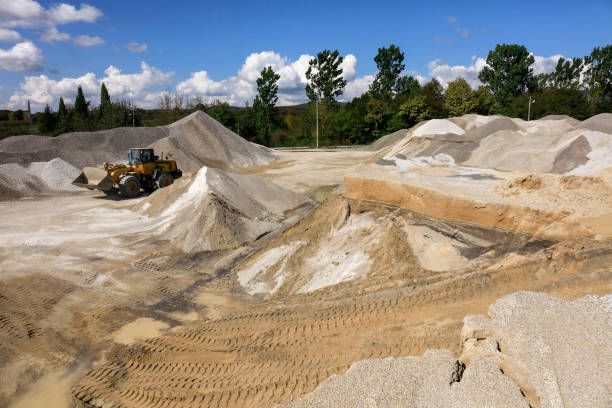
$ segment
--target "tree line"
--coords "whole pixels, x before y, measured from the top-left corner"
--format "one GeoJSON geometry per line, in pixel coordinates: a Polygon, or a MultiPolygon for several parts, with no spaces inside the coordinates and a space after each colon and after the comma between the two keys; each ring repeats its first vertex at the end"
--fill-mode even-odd
{"type": "Polygon", "coordinates": [[[39,133],[52,135],[70,131],[97,130],[125,126],[153,126],[171,123],[196,110],[204,111],[246,139],[269,146],[313,146],[318,109],[319,137],[323,145],[359,144],[370,143],[382,135],[413,126],[419,121],[473,113],[485,115],[499,114],[527,119],[528,97],[536,100],[531,109],[531,118],[537,118],[550,114],[565,114],[581,120],[598,113],[612,111],[612,45],[594,48],[590,55],[581,58],[559,59],[552,73],[535,75],[533,70],[534,56],[521,44],[499,44],[488,53],[485,66],[477,76],[482,84],[475,90],[461,77],[449,82],[446,89],[435,78],[422,85],[412,76],[405,75],[404,54],[397,45],[379,48],[374,58],[377,68],[375,78],[366,92],[348,102],[338,102],[347,84],[342,72],[343,59],[338,50],[323,50],[310,60],[306,74],[307,83],[305,88],[308,104],[277,107],[280,75],[269,66],[262,70],[256,82],[257,92],[252,104],[239,109],[221,101],[205,104],[201,97],[192,98],[168,91],[162,93],[157,111],[137,109],[128,101],[112,101],[104,83],[100,84],[100,106],[91,107],[79,85],[74,105],[66,105],[61,97],[56,112],[47,105],[39,121],[39,133]]]}
{"type": "MultiPolygon", "coordinates": [[[[346,82],[342,76],[341,64],[343,60],[338,51],[324,50],[311,60],[306,75],[308,81],[305,91],[310,102],[301,109],[280,114],[273,104],[263,107],[253,104],[252,113],[254,125],[243,129],[246,138],[268,145],[312,145],[315,123],[314,104],[319,102],[319,127],[323,142],[329,145],[370,143],[382,135],[413,126],[419,121],[473,113],[484,115],[498,114],[527,119],[528,97],[537,101],[531,107],[531,118],[537,118],[552,114],[564,114],[582,120],[598,113],[612,111],[612,45],[594,48],[590,55],[583,58],[559,59],[552,73],[535,75],[532,66],[535,60],[525,46],[516,44],[499,44],[488,53],[485,66],[477,76],[482,84],[475,90],[461,77],[451,81],[445,89],[436,78],[421,86],[415,77],[404,75],[404,54],[398,46],[392,44],[388,47],[381,47],[374,58],[378,71],[367,92],[347,103],[340,103],[335,100],[342,95],[346,82]],[[265,111],[266,123],[264,127],[257,119],[265,111]]],[[[273,101],[278,90],[272,86],[278,78],[269,66],[261,72],[258,82],[258,98],[273,101]],[[260,81],[267,84],[265,88],[260,87],[260,81]]]]}

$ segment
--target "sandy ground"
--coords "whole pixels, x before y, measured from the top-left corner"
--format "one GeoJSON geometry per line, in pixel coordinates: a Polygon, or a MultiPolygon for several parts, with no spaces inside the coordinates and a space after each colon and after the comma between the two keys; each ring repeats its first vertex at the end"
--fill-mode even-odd
{"type": "MultiPolygon", "coordinates": [[[[461,321],[466,314],[483,313],[499,296],[522,289],[545,291],[570,299],[589,293],[604,294],[612,290],[612,248],[609,241],[582,237],[548,241],[484,226],[477,228],[452,219],[442,224],[435,217],[423,218],[407,208],[343,198],[344,176],[367,162],[372,153],[347,149],[330,151],[282,151],[280,161],[239,171],[262,176],[282,186],[325,202],[291,228],[273,233],[253,244],[235,249],[186,254],[169,241],[149,236],[154,221],[133,210],[142,199],[117,201],[89,192],[0,203],[3,221],[0,225],[0,347],[0,405],[31,406],[42,400],[45,390],[56,390],[46,406],[102,406],[107,403],[146,407],[172,400],[176,406],[267,406],[290,401],[310,391],[331,374],[345,371],[353,362],[366,358],[422,354],[427,348],[447,348],[459,354],[461,321]],[[363,254],[353,257],[338,254],[337,269],[348,258],[354,260],[354,273],[345,281],[329,288],[323,275],[304,291],[281,284],[271,296],[251,295],[240,283],[240,271],[254,265],[264,252],[294,242],[304,242],[305,267],[317,268],[318,243],[324,238],[341,250],[354,241],[337,220],[356,216],[355,231],[370,228],[377,231],[376,242],[363,241],[363,254]],[[462,249],[461,257],[452,258],[452,268],[437,268],[431,253],[415,250],[425,241],[439,243],[444,239],[462,249]],[[489,248],[485,238],[497,242],[489,248]],[[468,235],[482,238],[462,241],[468,235]]],[[[286,259],[287,275],[303,273],[298,259],[286,259]]],[[[266,276],[274,276],[285,258],[279,257],[266,276]]],[[[310,275],[300,278],[305,285],[312,281],[310,275]]]]}

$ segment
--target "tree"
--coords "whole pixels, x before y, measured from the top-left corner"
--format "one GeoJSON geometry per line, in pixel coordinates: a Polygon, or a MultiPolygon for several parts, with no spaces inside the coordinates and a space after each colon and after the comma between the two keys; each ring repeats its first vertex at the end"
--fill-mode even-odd
{"type": "Polygon", "coordinates": [[[110,97],[106,87],[104,83],[101,84],[100,103],[100,121],[103,128],[106,129],[113,127],[112,109],[112,105],[110,97]]]}
{"type": "Polygon", "coordinates": [[[212,104],[208,105],[205,109],[206,113],[212,117],[224,126],[228,128],[232,128],[234,124],[234,119],[230,112],[229,104],[227,102],[223,102],[219,100],[215,100],[212,104]]]}
{"type": "Polygon", "coordinates": [[[491,91],[488,87],[484,86],[479,86],[474,94],[475,108],[475,112],[481,115],[488,115],[493,114],[496,107],[495,99],[491,91]]]}
{"type": "Polygon", "coordinates": [[[591,96],[594,100],[601,99],[608,99],[612,98],[612,44],[601,48],[596,46],[590,55],[585,57],[584,61],[588,68],[585,73],[585,83],[588,85],[591,96]]]}
{"type": "Polygon", "coordinates": [[[255,98],[253,105],[257,133],[262,143],[269,145],[273,122],[277,113],[275,107],[278,100],[278,87],[277,83],[281,76],[274,72],[271,66],[267,66],[261,71],[260,76],[256,81],[258,93],[255,98]]]}
{"type": "Polygon", "coordinates": [[[75,100],[74,109],[75,113],[82,119],[87,118],[89,110],[89,106],[90,102],[86,100],[81,86],[79,84],[77,91],[77,95],[75,100]]]}
{"type": "Polygon", "coordinates": [[[474,92],[469,85],[466,80],[460,77],[449,83],[445,95],[445,107],[450,116],[460,116],[467,113],[474,112],[476,107],[476,102],[474,92]]]}
{"type": "Polygon", "coordinates": [[[395,90],[396,94],[405,94],[410,93],[416,90],[420,89],[420,85],[416,79],[411,76],[403,76],[398,78],[396,83],[395,90]]]}
{"type": "Polygon", "coordinates": [[[56,129],[57,125],[57,118],[51,110],[49,105],[46,106],[42,115],[40,126],[40,132],[44,134],[53,134],[56,129]]]}
{"type": "Polygon", "coordinates": [[[479,79],[491,89],[497,101],[503,104],[513,97],[516,97],[535,87],[535,80],[532,69],[529,67],[534,63],[535,59],[527,50],[525,46],[514,44],[497,44],[495,50],[490,51],[486,60],[487,66],[485,66],[479,74],[479,79]]]}
{"type": "Polygon", "coordinates": [[[367,132],[374,138],[366,141],[368,142],[383,135],[389,115],[388,105],[384,101],[373,98],[371,98],[367,104],[367,113],[365,117],[366,132],[367,132]]]}
{"type": "Polygon", "coordinates": [[[583,68],[583,60],[580,58],[575,58],[566,60],[563,56],[558,61],[555,69],[556,70],[546,76],[546,84],[550,87],[560,89],[579,89],[581,85],[581,80],[580,76],[583,68]]]}
{"type": "Polygon", "coordinates": [[[433,118],[445,118],[448,114],[444,104],[444,91],[442,85],[434,78],[423,87],[424,100],[426,107],[426,117],[430,119],[433,118]]]}
{"type": "Polygon", "coordinates": [[[376,76],[369,89],[372,96],[378,99],[387,100],[391,98],[394,91],[397,91],[398,80],[399,76],[406,66],[403,63],[404,55],[397,46],[392,44],[387,48],[383,47],[378,49],[378,52],[374,59],[378,69],[376,76]]]}
{"type": "Polygon", "coordinates": [[[407,102],[401,105],[398,114],[403,120],[407,127],[412,127],[417,123],[425,119],[427,114],[426,110],[425,95],[416,95],[407,100],[407,102]]]}
{"type": "Polygon", "coordinates": [[[317,101],[324,100],[333,101],[342,94],[347,82],[342,75],[342,67],[343,57],[339,55],[339,50],[332,51],[325,49],[317,54],[317,57],[310,60],[308,69],[306,72],[306,78],[309,82],[306,86],[306,93],[310,101],[317,101]]]}

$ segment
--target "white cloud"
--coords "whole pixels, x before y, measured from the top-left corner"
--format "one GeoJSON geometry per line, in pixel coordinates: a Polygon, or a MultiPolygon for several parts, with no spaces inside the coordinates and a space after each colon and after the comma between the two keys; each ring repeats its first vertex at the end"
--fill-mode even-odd
{"type": "Polygon", "coordinates": [[[32,43],[25,41],[17,44],[8,50],[0,49],[0,69],[2,70],[18,72],[34,72],[41,71],[44,58],[41,50],[32,43]]]}
{"type": "Polygon", "coordinates": [[[530,54],[534,57],[535,61],[532,65],[533,70],[535,75],[543,73],[549,73],[555,71],[556,65],[558,61],[563,55],[559,54],[548,57],[537,56],[530,54]]]}
{"type": "Polygon", "coordinates": [[[130,52],[135,53],[141,53],[147,50],[148,47],[146,43],[142,43],[142,44],[132,41],[133,42],[126,43],[125,46],[130,52]]]}
{"type": "MultiPolygon", "coordinates": [[[[0,27],[7,27],[36,28],[34,29],[44,28],[40,38],[42,42],[52,43],[57,41],[66,42],[70,41],[72,38],[69,34],[59,31],[56,26],[77,22],[93,23],[103,15],[101,11],[95,7],[87,4],[81,4],[80,8],[64,3],[54,4],[47,10],[36,1],[30,0],[0,0],[0,27]]],[[[76,45],[87,46],[102,44],[105,42],[99,37],[93,37],[82,35],[75,38],[73,41],[76,45]]],[[[20,34],[8,29],[18,36],[20,34]]]]}
{"type": "Polygon", "coordinates": [[[469,30],[464,28],[457,28],[457,32],[459,33],[462,38],[468,38],[469,36],[469,30]]]}
{"type": "Polygon", "coordinates": [[[373,81],[376,75],[367,75],[363,77],[358,77],[348,82],[345,88],[344,93],[340,98],[343,101],[349,101],[356,97],[361,96],[364,92],[368,91],[370,85],[373,81]]]}
{"type": "Polygon", "coordinates": [[[104,14],[101,11],[95,7],[87,4],[81,4],[81,8],[79,10],[72,5],[62,3],[53,6],[52,8],[47,11],[47,15],[50,20],[59,25],[75,22],[86,22],[90,23],[94,22],[104,14]]]}
{"type": "Polygon", "coordinates": [[[481,84],[478,78],[478,74],[486,64],[486,61],[482,58],[477,58],[471,65],[467,66],[460,65],[452,66],[446,62],[437,59],[428,63],[429,77],[436,78],[445,88],[449,82],[459,77],[463,77],[468,82],[472,88],[476,88],[481,84]]]}
{"type": "Polygon", "coordinates": [[[452,24],[458,23],[457,22],[457,18],[456,18],[452,16],[448,16],[447,19],[447,21],[451,23],[452,24]]]}
{"type": "MultiPolygon", "coordinates": [[[[231,76],[220,81],[213,80],[206,71],[195,72],[187,79],[179,83],[176,88],[178,92],[188,95],[201,96],[207,103],[218,99],[235,106],[243,106],[247,101],[251,104],[256,94],[256,81],[263,69],[270,65],[274,71],[280,75],[278,83],[279,88],[278,99],[278,105],[287,105],[303,103],[307,101],[305,93],[306,77],[309,61],[314,57],[307,54],[301,55],[296,61],[290,62],[288,58],[272,51],[257,52],[249,55],[235,76],[231,76]]],[[[344,59],[342,65],[343,75],[349,82],[341,99],[346,99],[346,93],[351,92],[351,94],[362,88],[364,81],[356,77],[356,57],[350,53],[344,59]],[[357,79],[361,80],[353,83],[357,79]]]]}
{"type": "Polygon", "coordinates": [[[71,37],[69,34],[60,32],[58,30],[56,27],[50,27],[42,33],[40,38],[42,42],[51,43],[58,41],[65,42],[70,41],[71,37]]]}
{"type": "Polygon", "coordinates": [[[59,25],[76,22],[84,22],[91,23],[95,21],[103,15],[101,11],[95,7],[87,4],[82,4],[78,9],[72,5],[64,3],[55,4],[47,10],[36,1],[30,0],[0,0],[0,26],[7,27],[13,27],[36,28],[41,26],[48,27],[53,27],[59,25]]]}
{"type": "Polygon", "coordinates": [[[76,94],[77,87],[81,85],[87,98],[92,100],[94,104],[98,103],[101,83],[104,82],[107,87],[112,99],[117,100],[128,99],[134,102],[139,106],[147,108],[156,107],[160,92],[154,90],[171,82],[174,74],[173,72],[164,72],[143,62],[141,62],[141,73],[124,74],[116,67],[110,66],[105,70],[103,78],[97,78],[94,73],[88,73],[76,78],[63,78],[59,80],[54,80],[45,75],[33,76],[27,76],[20,85],[20,89],[11,96],[8,103],[4,104],[6,108],[13,109],[25,106],[29,98],[34,110],[42,110],[46,104],[55,106],[62,95],[67,103],[73,102],[76,94]]]}
{"type": "Polygon", "coordinates": [[[21,40],[21,35],[17,32],[16,31],[4,28],[0,28],[0,42],[17,42],[21,40]]]}
{"type": "Polygon", "coordinates": [[[82,36],[75,37],[73,41],[75,45],[86,47],[88,47],[105,44],[105,40],[98,36],[92,37],[85,35],[80,35],[82,36]]]}

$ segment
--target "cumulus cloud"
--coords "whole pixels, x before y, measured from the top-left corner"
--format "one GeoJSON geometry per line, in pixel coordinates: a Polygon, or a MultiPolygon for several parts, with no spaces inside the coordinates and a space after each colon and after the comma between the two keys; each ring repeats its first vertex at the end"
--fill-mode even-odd
{"type": "Polygon", "coordinates": [[[482,58],[477,58],[472,64],[467,66],[461,65],[456,65],[452,66],[448,63],[437,59],[428,63],[429,77],[436,78],[445,88],[449,82],[459,77],[463,77],[472,88],[477,88],[481,83],[478,78],[478,74],[486,64],[486,61],[482,58]]]}
{"type": "Polygon", "coordinates": [[[90,23],[94,22],[104,14],[96,7],[86,4],[81,4],[80,8],[64,3],[55,4],[47,10],[36,1],[30,0],[0,0],[0,26],[9,27],[35,28],[41,26],[52,27],[69,23],[78,22],[85,22],[90,23]]]}
{"type": "Polygon", "coordinates": [[[88,47],[105,44],[105,40],[98,36],[91,37],[86,35],[80,35],[82,36],[75,37],[73,41],[74,44],[79,46],[88,47]]]}
{"type": "MultiPolygon", "coordinates": [[[[236,75],[219,81],[212,80],[207,71],[195,72],[187,79],[179,83],[176,87],[177,91],[186,95],[200,96],[207,102],[221,100],[236,106],[243,106],[247,102],[251,103],[256,94],[256,81],[263,69],[269,66],[280,75],[278,99],[278,105],[287,105],[303,103],[307,101],[304,89],[307,82],[306,77],[309,61],[315,57],[305,54],[300,56],[297,60],[293,62],[277,53],[272,51],[264,51],[257,53],[253,53],[248,56],[236,75]]],[[[344,79],[349,81],[345,90],[345,95],[339,99],[346,99],[348,93],[352,94],[363,88],[364,78],[356,78],[356,57],[349,53],[344,59],[342,65],[344,79]]],[[[365,90],[370,85],[368,81],[365,90]]]]}
{"type": "Polygon", "coordinates": [[[70,41],[71,37],[69,34],[60,32],[58,30],[56,27],[50,27],[42,33],[40,39],[44,42],[48,43],[52,43],[57,41],[64,42],[70,41]]]}
{"type": "Polygon", "coordinates": [[[559,54],[548,57],[536,56],[531,54],[535,60],[531,67],[533,70],[535,75],[552,72],[555,70],[558,60],[564,55],[559,54]]]}
{"type": "Polygon", "coordinates": [[[16,31],[4,28],[0,28],[0,42],[18,42],[22,39],[21,35],[17,32],[16,31]]]}
{"type": "Polygon", "coordinates": [[[3,70],[17,72],[37,72],[41,71],[44,58],[41,50],[32,43],[27,41],[25,42],[20,42],[8,50],[0,49],[0,69],[3,70]]]}
{"type": "Polygon", "coordinates": [[[126,43],[125,46],[130,52],[135,53],[141,53],[146,51],[148,47],[146,43],[141,44],[137,42],[133,41],[132,42],[126,43]]]}
{"type": "Polygon", "coordinates": [[[122,74],[121,70],[111,65],[104,72],[104,76],[98,79],[94,73],[87,73],[77,78],[63,78],[59,80],[52,79],[45,75],[33,76],[27,76],[21,84],[19,90],[13,94],[4,106],[9,109],[13,109],[25,106],[29,98],[33,109],[40,110],[47,104],[55,106],[62,95],[67,103],[73,102],[76,94],[77,87],[81,86],[88,99],[92,100],[94,104],[98,102],[101,83],[104,82],[110,94],[113,99],[125,99],[133,101],[139,106],[147,108],[155,107],[159,99],[160,92],[155,89],[168,84],[172,81],[174,72],[164,72],[141,61],[141,71],[137,73],[122,74]]]}
{"type": "MultiPolygon", "coordinates": [[[[80,8],[64,3],[55,4],[46,9],[36,1],[30,0],[0,0],[0,27],[21,28],[44,28],[40,38],[42,42],[52,43],[57,41],[64,42],[71,41],[72,37],[68,34],[59,31],[56,26],[77,22],[93,23],[104,14],[96,7],[86,4],[81,4],[80,8]]],[[[89,46],[105,43],[100,37],[93,37],[82,35],[73,40],[74,45],[89,46]]],[[[15,31],[9,30],[18,35],[15,31]]]]}

